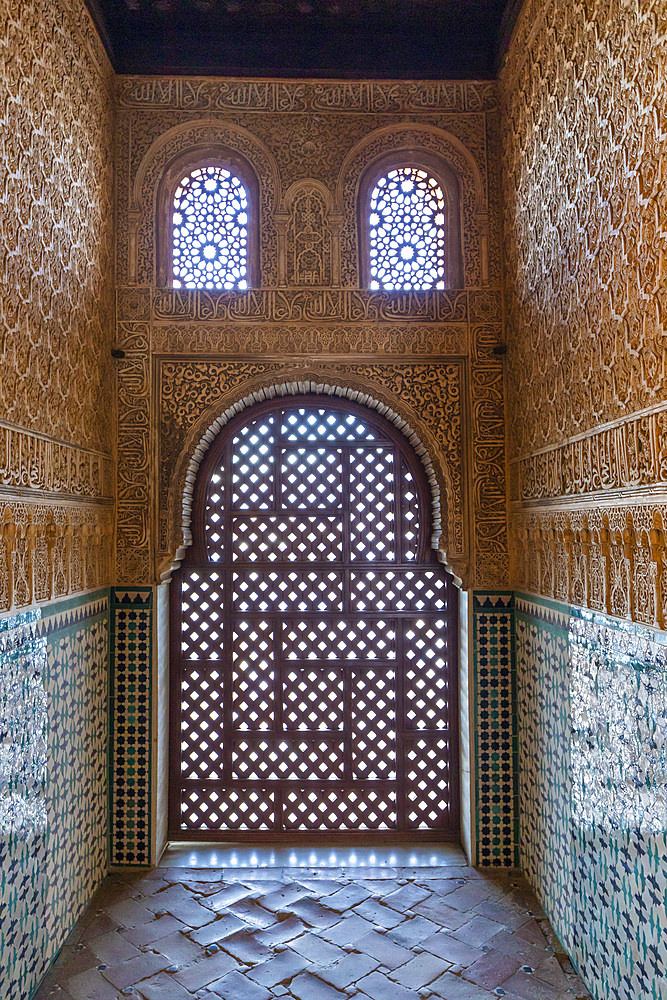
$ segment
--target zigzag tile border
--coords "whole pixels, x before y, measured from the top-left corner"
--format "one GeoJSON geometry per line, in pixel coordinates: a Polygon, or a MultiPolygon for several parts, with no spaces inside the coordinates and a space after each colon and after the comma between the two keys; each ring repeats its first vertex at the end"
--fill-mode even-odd
{"type": "Polygon", "coordinates": [[[55,632],[65,631],[70,628],[74,628],[82,623],[108,613],[109,609],[109,592],[105,591],[103,596],[92,595],[85,595],[79,600],[75,599],[61,602],[56,606],[42,609],[42,616],[37,625],[37,631],[40,636],[48,636],[55,632]]]}
{"type": "Polygon", "coordinates": [[[111,819],[109,857],[111,866],[145,866],[151,864],[151,817],[152,717],[151,691],[152,687],[153,591],[151,587],[117,588],[112,593],[113,626],[112,639],[110,771],[110,815],[111,819]]]}

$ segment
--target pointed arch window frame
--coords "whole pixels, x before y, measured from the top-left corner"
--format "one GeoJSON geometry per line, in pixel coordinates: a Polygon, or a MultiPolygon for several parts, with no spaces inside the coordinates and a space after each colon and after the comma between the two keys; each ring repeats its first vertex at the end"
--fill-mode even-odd
{"type": "MultiPolygon", "coordinates": [[[[221,145],[207,145],[191,149],[172,160],[165,170],[158,189],[156,210],[158,223],[157,230],[157,286],[165,288],[174,288],[173,259],[173,214],[175,193],[183,179],[191,175],[195,170],[213,167],[227,170],[243,184],[248,202],[247,213],[246,280],[248,289],[258,287],[260,283],[260,256],[259,236],[261,223],[260,214],[260,188],[258,176],[250,162],[236,151],[221,145]]],[[[244,290],[232,289],[227,292],[242,294],[244,290]]],[[[208,291],[224,291],[218,289],[208,291]]]]}
{"type": "MultiPolygon", "coordinates": [[[[373,279],[371,273],[371,247],[370,230],[371,198],[379,180],[388,175],[390,171],[405,168],[424,171],[438,182],[445,200],[445,265],[443,277],[445,290],[464,287],[463,246],[463,230],[461,188],[457,173],[447,161],[429,151],[417,148],[407,148],[387,153],[372,162],[360,176],[357,189],[358,235],[358,253],[361,287],[369,289],[373,279]]],[[[404,289],[395,289],[396,294],[406,294],[404,289]]],[[[420,290],[410,289],[417,294],[420,290]]]]}

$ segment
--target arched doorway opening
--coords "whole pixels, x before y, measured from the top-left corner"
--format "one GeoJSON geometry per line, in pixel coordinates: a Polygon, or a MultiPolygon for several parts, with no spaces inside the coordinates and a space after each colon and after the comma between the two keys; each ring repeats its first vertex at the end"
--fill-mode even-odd
{"type": "Polygon", "coordinates": [[[400,430],[376,412],[345,399],[308,395],[271,399],[244,410],[222,429],[199,468],[194,496],[191,544],[171,583],[171,725],[169,834],[172,839],[217,840],[242,834],[244,839],[291,839],[298,831],[309,835],[459,839],[457,589],[431,549],[431,491],[421,462],[400,430]]]}

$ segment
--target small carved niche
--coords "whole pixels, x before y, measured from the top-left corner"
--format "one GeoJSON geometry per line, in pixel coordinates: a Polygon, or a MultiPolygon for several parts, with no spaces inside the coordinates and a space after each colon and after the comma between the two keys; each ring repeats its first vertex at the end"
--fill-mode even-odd
{"type": "Polygon", "coordinates": [[[288,207],[289,213],[286,232],[286,277],[288,285],[300,287],[307,286],[318,287],[334,285],[333,244],[330,222],[330,211],[323,193],[313,185],[304,185],[293,193],[288,207]]]}

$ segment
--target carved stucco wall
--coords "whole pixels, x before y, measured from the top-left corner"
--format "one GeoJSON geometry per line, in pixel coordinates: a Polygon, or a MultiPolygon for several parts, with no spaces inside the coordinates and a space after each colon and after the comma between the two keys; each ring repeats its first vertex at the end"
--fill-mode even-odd
{"type": "Polygon", "coordinates": [[[665,802],[665,634],[664,527],[667,504],[665,283],[667,122],[667,25],[664,2],[527,0],[501,74],[505,206],[506,312],[510,446],[510,545],[514,586],[536,597],[518,599],[516,632],[522,865],[533,880],[555,926],[596,1000],[667,997],[667,956],[664,902],[667,886],[665,802]]]}
{"type": "Polygon", "coordinates": [[[664,262],[667,251],[667,187],[665,180],[667,89],[667,29],[661,0],[545,3],[530,0],[523,11],[501,76],[506,250],[510,478],[515,582],[520,587],[664,627],[667,594],[662,577],[667,488],[666,293],[664,262]]]}
{"type": "Polygon", "coordinates": [[[4,772],[0,778],[2,833],[0,848],[0,995],[8,1000],[22,1000],[34,990],[106,872],[107,780],[108,591],[110,575],[114,488],[111,345],[113,341],[113,222],[112,199],[113,83],[111,68],[81,0],[0,2],[0,186],[2,206],[0,213],[0,613],[4,640],[0,654],[2,732],[4,772]],[[30,757],[38,744],[43,750],[39,782],[40,809],[32,808],[23,765],[12,770],[12,762],[30,757]],[[41,618],[34,626],[46,646],[39,669],[21,652],[26,615],[36,619],[41,618]],[[17,649],[21,670],[11,669],[17,649]]]}
{"type": "Polygon", "coordinates": [[[114,472],[112,457],[111,362],[109,351],[113,335],[113,222],[112,199],[113,75],[98,37],[81,2],[70,0],[55,7],[37,0],[20,5],[1,0],[0,19],[4,52],[2,83],[4,98],[0,115],[0,186],[4,200],[0,231],[0,561],[0,613],[109,584],[114,472]]]}
{"type": "Polygon", "coordinates": [[[214,418],[254,391],[282,383],[330,384],[369,395],[407,420],[427,448],[440,477],[444,524],[440,544],[454,570],[470,585],[507,585],[503,374],[502,361],[492,350],[502,339],[498,117],[495,85],[484,83],[343,83],[244,81],[185,78],[119,78],[116,158],[118,247],[117,344],[126,354],[118,365],[119,476],[117,570],[119,582],[134,585],[151,581],[167,568],[183,540],[181,511],[189,460],[214,418]],[[368,165],[392,150],[442,157],[459,180],[465,288],[424,294],[371,293],[360,288],[358,189],[368,165]],[[160,182],[170,164],[189,150],[214,148],[245,156],[259,178],[261,287],[243,294],[175,291],[157,288],[159,224],[167,210],[160,200],[160,182]],[[308,247],[306,268],[299,250],[308,247]]]}

